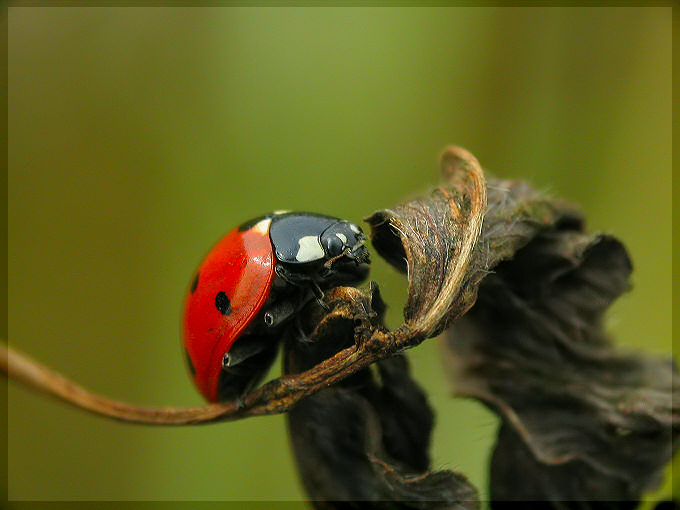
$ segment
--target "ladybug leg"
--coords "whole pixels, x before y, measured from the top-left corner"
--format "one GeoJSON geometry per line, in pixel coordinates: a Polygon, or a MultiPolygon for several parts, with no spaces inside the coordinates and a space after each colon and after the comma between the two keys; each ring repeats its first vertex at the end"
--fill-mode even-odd
{"type": "Polygon", "coordinates": [[[239,364],[244,360],[258,352],[259,351],[250,352],[250,349],[244,349],[232,348],[230,351],[224,354],[222,362],[222,366],[225,370],[233,367],[239,364]]]}
{"type": "Polygon", "coordinates": [[[288,270],[285,266],[279,264],[275,266],[275,273],[281,278],[290,284],[297,286],[301,286],[305,278],[301,275],[288,270]]]}
{"type": "Polygon", "coordinates": [[[244,335],[240,342],[238,340],[236,343],[229,351],[224,354],[222,362],[223,369],[230,369],[240,364],[245,360],[250,358],[264,351],[269,348],[269,344],[261,341],[242,341],[248,339],[248,335],[244,335]]]}
{"type": "Polygon", "coordinates": [[[245,395],[240,395],[236,397],[236,402],[237,410],[241,410],[245,408],[245,401],[243,400],[243,396],[245,395]]]}
{"type": "Polygon", "coordinates": [[[296,316],[293,323],[293,333],[295,336],[298,343],[305,344],[311,344],[313,343],[305,333],[302,327],[299,316],[296,316]]]}
{"type": "Polygon", "coordinates": [[[296,302],[288,299],[282,299],[275,303],[264,312],[263,317],[264,324],[269,328],[273,328],[278,326],[293,316],[299,307],[296,302]]]}
{"type": "Polygon", "coordinates": [[[326,310],[330,309],[323,301],[324,293],[316,281],[310,276],[298,273],[295,273],[286,269],[283,265],[276,265],[275,270],[276,274],[284,280],[292,285],[300,287],[306,287],[311,290],[319,305],[326,310]]]}
{"type": "Polygon", "coordinates": [[[312,291],[315,297],[317,302],[323,309],[327,311],[331,308],[323,301],[324,293],[319,286],[314,280],[310,280],[309,283],[312,291]]]}
{"type": "Polygon", "coordinates": [[[256,332],[242,335],[223,358],[223,365],[218,382],[218,392],[219,400],[236,402],[238,408],[242,409],[245,403],[244,398],[258,383],[264,376],[274,360],[278,349],[278,344],[275,337],[257,330],[256,332]]]}

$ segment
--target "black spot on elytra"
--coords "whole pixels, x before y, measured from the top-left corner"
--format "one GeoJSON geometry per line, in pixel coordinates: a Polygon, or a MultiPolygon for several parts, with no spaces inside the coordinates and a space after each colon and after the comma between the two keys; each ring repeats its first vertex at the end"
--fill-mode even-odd
{"type": "Polygon", "coordinates": [[[199,274],[201,273],[197,273],[191,285],[191,287],[190,291],[192,294],[196,291],[199,281],[199,274]]]}
{"type": "Polygon", "coordinates": [[[185,349],[185,354],[187,362],[188,367],[191,373],[191,374],[195,376],[196,374],[195,368],[192,362],[191,358],[187,349],[185,349]]]}
{"type": "Polygon", "coordinates": [[[226,316],[230,314],[232,310],[231,309],[231,305],[229,299],[224,291],[217,292],[215,299],[215,305],[218,310],[221,313],[226,316]]]}

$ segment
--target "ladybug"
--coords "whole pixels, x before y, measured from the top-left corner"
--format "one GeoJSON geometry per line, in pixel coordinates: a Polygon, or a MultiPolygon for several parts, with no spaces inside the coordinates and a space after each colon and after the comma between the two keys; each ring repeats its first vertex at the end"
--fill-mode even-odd
{"type": "Polygon", "coordinates": [[[196,386],[209,402],[238,400],[263,377],[276,356],[279,338],[293,331],[302,334],[296,315],[303,307],[315,299],[320,301],[325,291],[340,285],[354,285],[362,282],[368,274],[369,254],[365,245],[366,237],[358,225],[338,218],[312,213],[282,211],[265,215],[249,221],[231,231],[212,248],[196,271],[185,301],[183,320],[183,335],[188,367],[196,386]]]}

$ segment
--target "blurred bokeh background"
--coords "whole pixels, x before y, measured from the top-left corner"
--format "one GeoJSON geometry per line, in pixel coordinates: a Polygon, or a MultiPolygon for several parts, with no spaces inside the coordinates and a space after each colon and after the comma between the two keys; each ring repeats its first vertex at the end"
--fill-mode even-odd
{"type": "MultiPolygon", "coordinates": [[[[437,154],[453,142],[474,152],[484,167],[498,176],[530,179],[538,188],[579,203],[593,228],[615,234],[627,244],[635,264],[634,290],[615,304],[607,325],[621,346],[659,354],[671,352],[671,8],[32,8],[16,3],[8,10],[9,46],[9,336],[11,344],[93,390],[110,397],[147,405],[189,406],[202,404],[187,376],[179,345],[179,316],[189,277],[203,255],[220,236],[243,220],[274,209],[313,210],[360,222],[364,216],[425,190],[437,181],[437,154]]],[[[10,383],[8,414],[8,498],[16,500],[303,500],[282,416],[257,418],[229,424],[163,429],[123,424],[88,415],[10,383]]],[[[486,495],[487,461],[498,422],[477,402],[450,399],[433,339],[410,352],[414,373],[427,389],[438,418],[432,446],[433,467],[460,470],[486,495]]],[[[398,326],[405,297],[405,281],[375,256],[372,277],[380,283],[390,306],[389,324],[398,326]]]]}

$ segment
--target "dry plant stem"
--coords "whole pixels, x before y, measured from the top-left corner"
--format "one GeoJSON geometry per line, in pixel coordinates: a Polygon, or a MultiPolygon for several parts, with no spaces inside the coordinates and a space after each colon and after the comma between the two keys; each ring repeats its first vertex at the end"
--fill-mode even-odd
{"type": "Polygon", "coordinates": [[[11,378],[25,384],[30,387],[88,411],[114,419],[136,423],[157,424],[186,424],[205,421],[211,421],[224,412],[224,405],[213,405],[191,408],[153,408],[136,406],[102,397],[88,391],[47,367],[16,351],[4,344],[0,350],[0,368],[11,378]]]}
{"type": "Polygon", "coordinates": [[[237,420],[251,416],[272,414],[285,412],[302,398],[334,383],[393,353],[395,345],[406,345],[408,334],[403,328],[391,334],[378,332],[361,347],[355,346],[346,349],[311,369],[300,374],[285,376],[270,382],[247,395],[241,408],[232,402],[185,408],[162,407],[158,408],[137,406],[103,397],[85,389],[54,371],[5,345],[0,351],[0,369],[10,377],[39,391],[96,414],[122,421],[153,425],[187,425],[237,420]]]}

